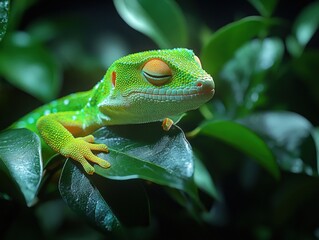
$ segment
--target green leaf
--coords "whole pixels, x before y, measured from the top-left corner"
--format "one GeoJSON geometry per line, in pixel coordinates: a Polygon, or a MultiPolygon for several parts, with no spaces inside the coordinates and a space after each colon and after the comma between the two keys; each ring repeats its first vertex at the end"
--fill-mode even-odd
{"type": "Polygon", "coordinates": [[[228,84],[232,94],[226,94],[222,96],[229,109],[234,109],[233,112],[237,112],[239,107],[243,113],[244,110],[249,112],[264,101],[263,94],[267,86],[264,80],[269,74],[271,69],[274,69],[281,62],[284,51],[284,44],[279,38],[267,38],[262,40],[256,39],[250,41],[245,44],[236,51],[233,58],[225,64],[220,74],[220,78],[222,79],[221,84],[228,84]]]}
{"type": "Polygon", "coordinates": [[[78,166],[74,165],[69,161],[67,161],[64,166],[63,170],[60,177],[59,186],[59,190],[63,199],[68,205],[72,209],[79,214],[84,216],[92,223],[102,229],[107,231],[111,231],[119,227],[120,223],[107,204],[96,187],[92,184],[85,174],[79,170],[78,166]]]}
{"type": "Polygon", "coordinates": [[[299,57],[302,53],[304,49],[313,36],[317,30],[319,26],[319,1],[315,1],[304,8],[296,19],[293,25],[292,30],[292,34],[286,38],[287,48],[291,55],[295,57],[299,57]]]}
{"type": "Polygon", "coordinates": [[[300,14],[297,18],[293,26],[293,32],[298,42],[301,46],[306,46],[314,34],[317,30],[319,25],[319,1],[316,1],[311,4],[305,8],[304,8],[300,14]]]}
{"type": "Polygon", "coordinates": [[[37,194],[42,175],[42,168],[40,138],[34,133],[26,129],[14,129],[12,130],[7,130],[0,133],[0,170],[6,174],[13,184],[10,186],[10,190],[14,189],[18,191],[18,194],[12,193],[16,195],[22,194],[25,201],[28,206],[31,206],[35,199],[37,194]]]}
{"type": "Polygon", "coordinates": [[[59,90],[61,78],[59,66],[51,54],[40,44],[36,42],[26,33],[22,32],[18,32],[6,37],[1,46],[0,53],[0,74],[8,81],[15,86],[41,100],[46,102],[55,98],[59,90]]]}
{"type": "Polygon", "coordinates": [[[301,146],[307,138],[309,138],[312,128],[313,128],[310,122],[301,115],[291,112],[281,111],[283,112],[266,112],[253,114],[246,118],[241,120],[241,122],[251,129],[256,132],[265,139],[275,155],[279,166],[284,170],[296,173],[305,173],[311,175],[318,171],[307,164],[302,158],[301,151],[301,146]]]}
{"type": "Polygon", "coordinates": [[[95,166],[96,173],[106,178],[118,180],[124,180],[140,178],[146,180],[162,185],[178,189],[188,193],[192,197],[196,200],[197,193],[193,178],[194,167],[192,150],[183,133],[178,127],[174,126],[167,132],[163,131],[159,122],[154,123],[137,125],[110,126],[102,128],[93,134],[96,142],[107,144],[110,150],[109,154],[100,153],[99,156],[111,163],[110,169],[104,169],[98,166],[95,166]]]}
{"type": "Polygon", "coordinates": [[[10,1],[8,0],[0,0],[0,41],[1,41],[6,32],[7,28],[9,15],[9,11],[10,1]]]}
{"type": "Polygon", "coordinates": [[[203,68],[209,72],[212,76],[216,76],[221,70],[225,63],[231,59],[234,55],[237,49],[245,43],[255,37],[264,32],[270,21],[262,17],[247,17],[237,21],[229,24],[221,28],[217,32],[213,33],[210,39],[204,47],[201,54],[201,59],[203,64],[203,68]]]}
{"type": "Polygon", "coordinates": [[[270,17],[272,14],[277,4],[277,0],[248,0],[259,12],[262,16],[266,17],[270,17]]]}
{"type": "Polygon", "coordinates": [[[147,0],[113,0],[115,6],[119,14],[128,25],[144,34],[148,36],[162,48],[169,48],[187,46],[187,39],[186,22],[179,7],[174,1],[168,0],[157,1],[147,0]]]}
{"type": "Polygon", "coordinates": [[[229,144],[235,148],[251,157],[255,160],[278,180],[280,173],[274,157],[272,153],[266,143],[256,134],[252,131],[246,127],[238,123],[230,121],[224,120],[225,121],[220,121],[214,121],[203,124],[193,131],[190,135],[198,135],[196,134],[205,135],[211,137],[216,138],[224,142],[229,144]]]}

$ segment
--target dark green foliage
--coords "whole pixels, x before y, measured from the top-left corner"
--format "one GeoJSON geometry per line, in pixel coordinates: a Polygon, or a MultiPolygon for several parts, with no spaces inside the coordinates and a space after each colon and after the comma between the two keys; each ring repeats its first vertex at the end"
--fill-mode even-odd
{"type": "Polygon", "coordinates": [[[190,1],[114,0],[112,4],[97,0],[90,3],[86,1],[49,2],[48,8],[40,1],[0,1],[0,129],[5,129],[8,125],[33,108],[66,93],[88,89],[102,77],[109,64],[120,56],[133,52],[157,48],[189,47],[200,57],[204,69],[213,76],[216,83],[216,96],[198,110],[187,113],[169,132],[164,132],[159,123],[125,126],[104,127],[93,133],[97,142],[108,144],[110,154],[96,153],[113,164],[109,170],[95,166],[96,174],[88,177],[74,161],[56,155],[42,166],[39,137],[26,129],[0,131],[0,238],[12,239],[21,237],[39,239],[75,238],[80,239],[102,239],[106,237],[118,239],[162,239],[166,238],[221,239],[318,239],[319,201],[318,165],[319,161],[319,82],[319,53],[318,49],[319,1],[297,1],[255,0],[222,2],[190,1]]]}

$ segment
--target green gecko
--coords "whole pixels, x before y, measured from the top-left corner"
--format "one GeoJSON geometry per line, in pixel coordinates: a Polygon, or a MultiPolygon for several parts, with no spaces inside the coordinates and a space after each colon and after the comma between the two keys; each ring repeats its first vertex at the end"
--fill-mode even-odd
{"type": "Polygon", "coordinates": [[[69,95],[38,108],[25,116],[11,126],[13,128],[27,128],[40,135],[44,141],[44,150],[50,148],[66,157],[70,157],[80,163],[88,174],[93,174],[95,170],[89,162],[97,164],[104,168],[110,167],[110,163],[94,155],[92,151],[108,152],[107,146],[103,144],[94,144],[94,138],[90,133],[99,128],[106,125],[134,124],[151,122],[163,120],[163,130],[168,130],[173,123],[168,117],[194,109],[211,99],[214,93],[214,83],[212,77],[203,70],[199,59],[192,50],[181,48],[173,49],[147,51],[128,55],[117,60],[108,69],[103,79],[90,90],[69,95]]]}

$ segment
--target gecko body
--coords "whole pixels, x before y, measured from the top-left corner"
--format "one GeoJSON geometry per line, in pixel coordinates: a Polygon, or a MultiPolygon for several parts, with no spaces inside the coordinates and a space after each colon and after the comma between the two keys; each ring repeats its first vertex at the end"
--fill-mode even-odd
{"type": "Polygon", "coordinates": [[[72,94],[42,106],[23,117],[11,126],[15,128],[27,128],[39,134],[47,146],[43,149],[51,149],[65,156],[80,162],[87,174],[94,174],[94,168],[89,162],[97,164],[105,168],[110,167],[109,163],[93,154],[93,150],[108,152],[107,145],[94,143],[94,138],[90,133],[99,128],[106,125],[114,125],[144,123],[164,120],[162,125],[168,128],[172,124],[166,118],[197,108],[212,98],[215,86],[212,77],[203,70],[199,59],[192,50],[181,48],[176,49],[147,51],[128,55],[117,60],[110,66],[102,80],[89,91],[72,94]]]}

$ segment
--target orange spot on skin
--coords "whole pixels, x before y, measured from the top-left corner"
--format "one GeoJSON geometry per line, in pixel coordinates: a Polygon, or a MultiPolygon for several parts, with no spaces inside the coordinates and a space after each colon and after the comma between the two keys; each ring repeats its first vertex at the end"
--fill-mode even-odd
{"type": "Polygon", "coordinates": [[[112,73],[111,79],[113,87],[117,86],[116,85],[116,73],[114,70],[112,73]]]}

